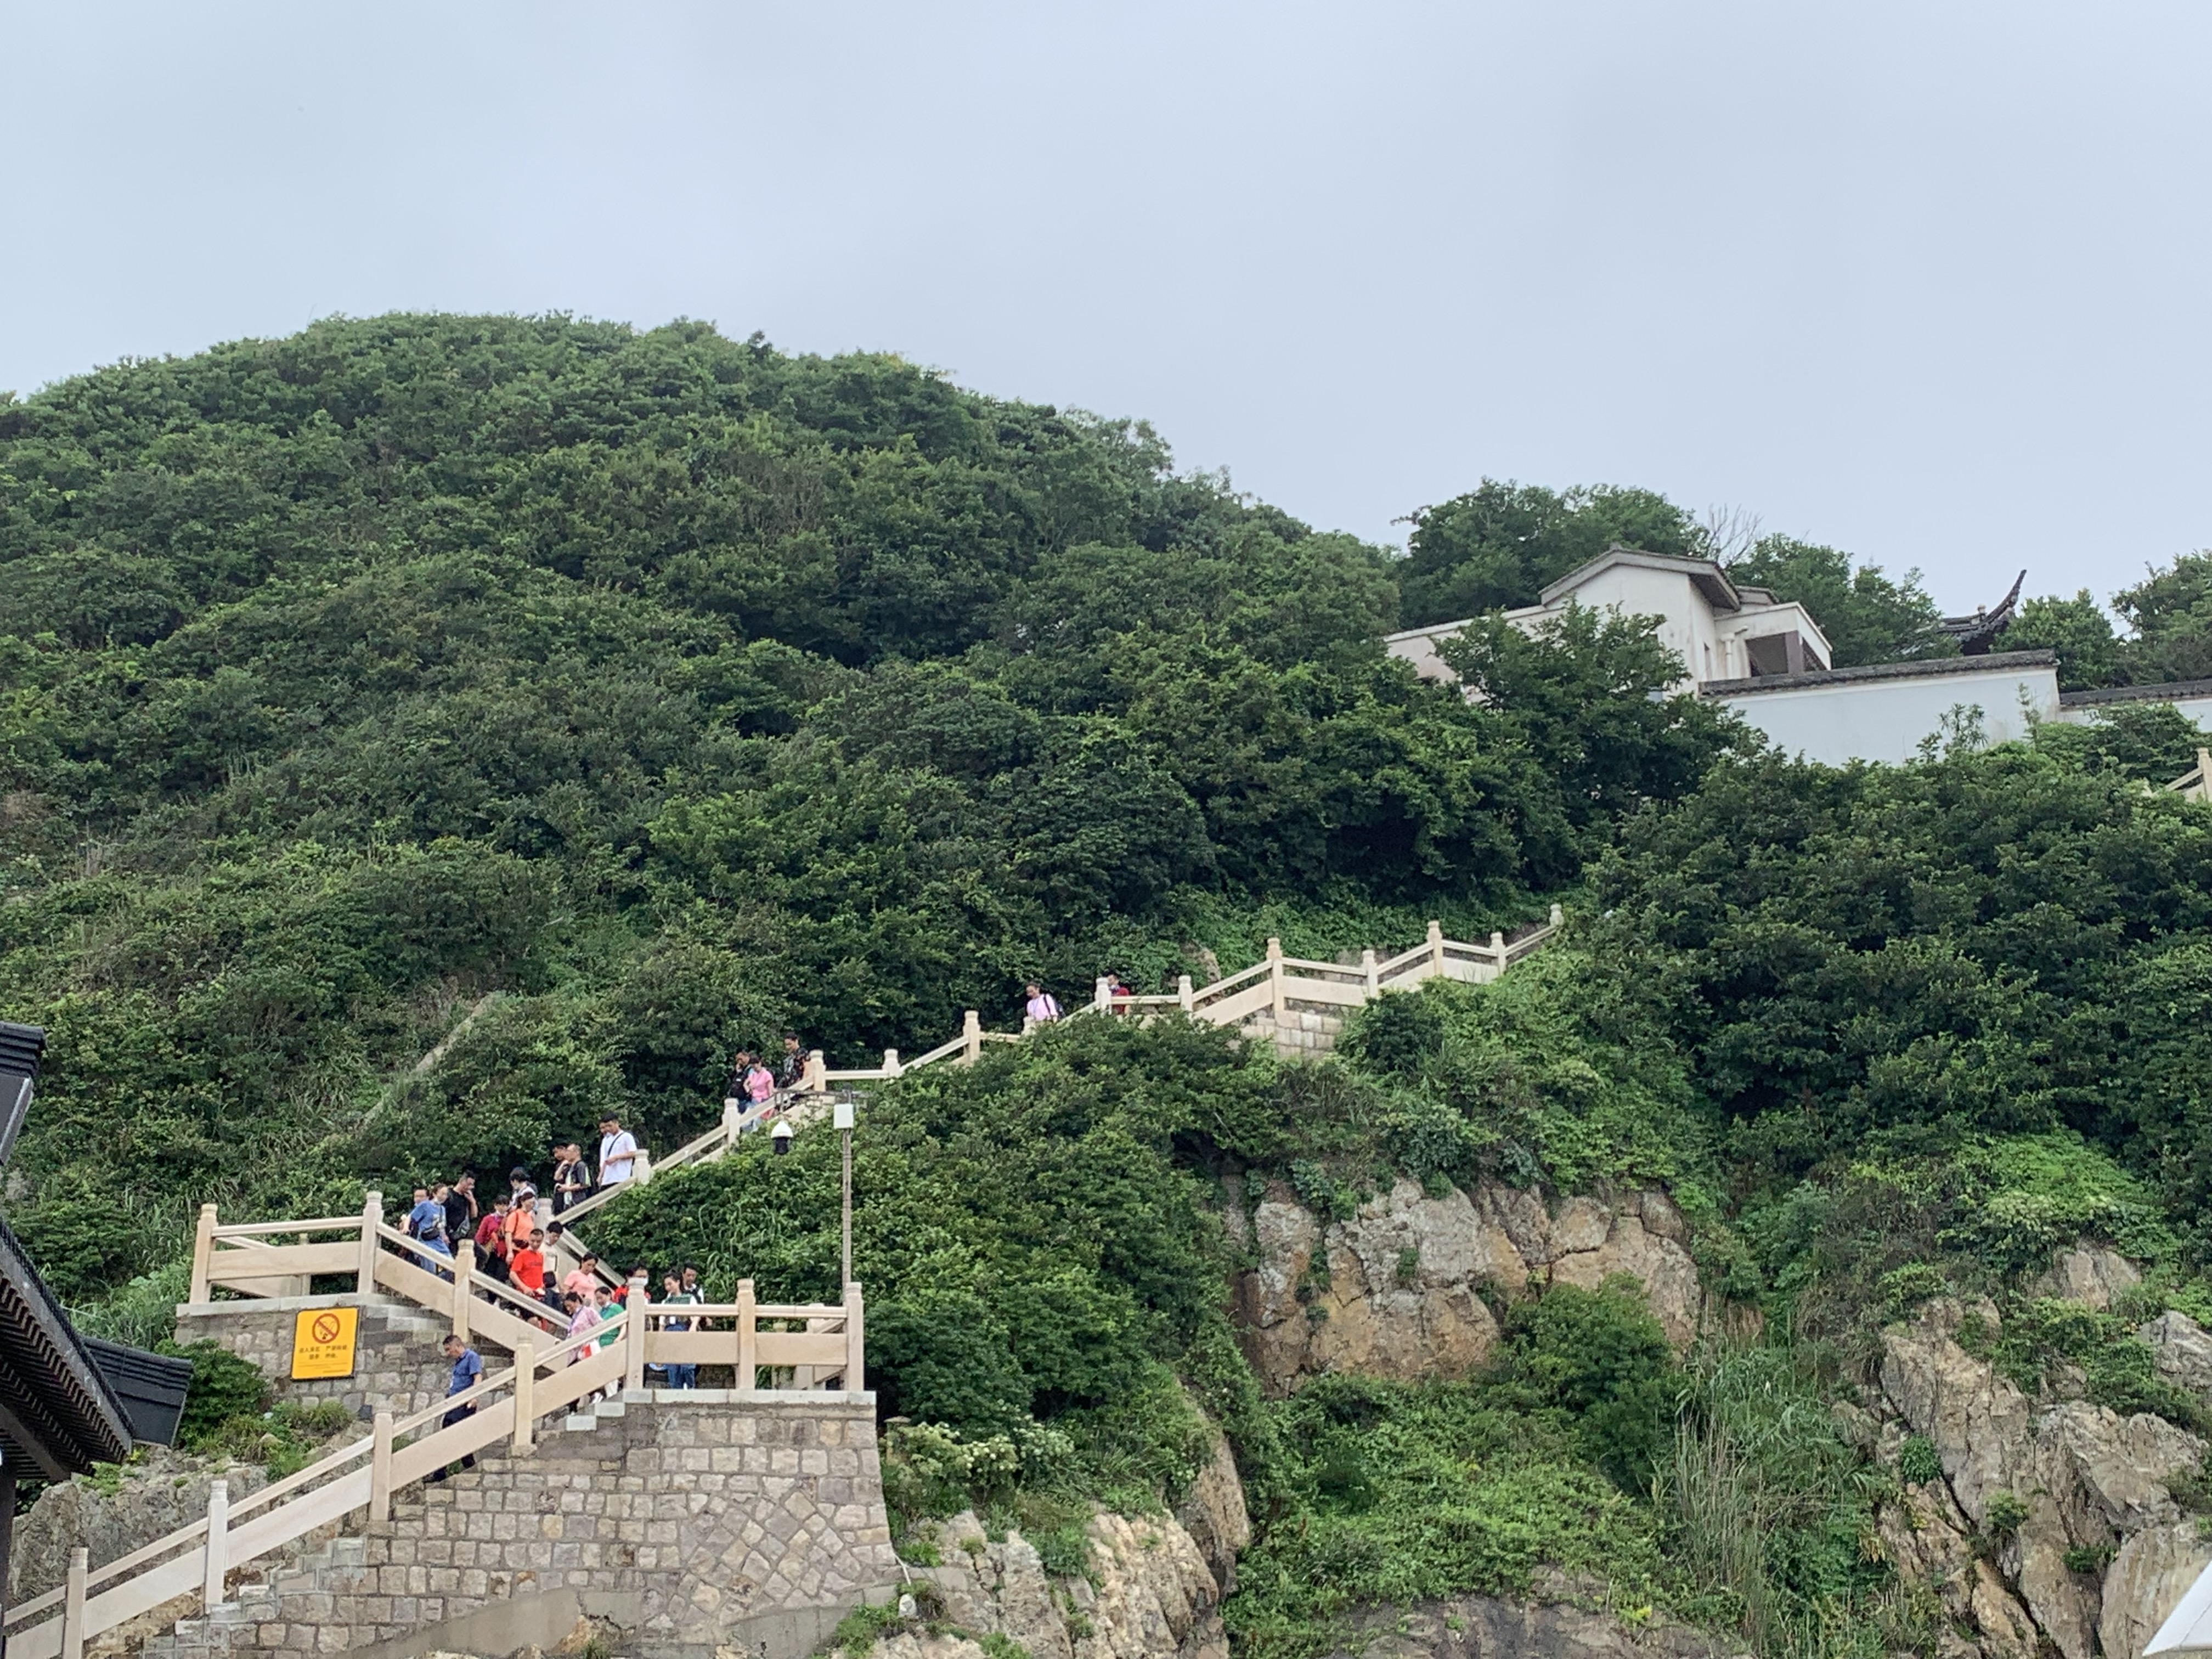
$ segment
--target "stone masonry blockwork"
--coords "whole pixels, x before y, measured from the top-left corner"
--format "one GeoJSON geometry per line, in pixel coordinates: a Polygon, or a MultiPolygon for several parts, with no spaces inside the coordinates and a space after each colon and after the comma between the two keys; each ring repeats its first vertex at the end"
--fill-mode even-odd
{"type": "MultiPolygon", "coordinates": [[[[544,1628],[556,1640],[580,1614],[608,1620],[623,1632],[623,1651],[653,1659],[707,1659],[731,1647],[776,1659],[809,1650],[845,1610],[894,1594],[899,1577],[882,1498],[872,1396],[826,1394],[770,1400],[726,1392],[649,1390],[561,1427],[549,1419],[534,1453],[483,1456],[477,1468],[398,1496],[392,1521],[240,1598],[217,1619],[191,1621],[146,1646],[146,1659],[252,1653],[284,1659],[373,1648],[378,1659],[454,1644],[456,1620],[480,1625],[488,1608],[501,1632],[544,1628]]],[[[499,1651],[532,1638],[520,1637],[474,1650],[499,1651]]]]}
{"type": "MultiPolygon", "coordinates": [[[[335,1296],[304,1298],[245,1299],[179,1306],[176,1335],[179,1342],[209,1339],[258,1365],[270,1380],[280,1401],[307,1403],[337,1399],[364,1419],[380,1409],[401,1418],[432,1405],[444,1395],[450,1369],[440,1348],[450,1324],[426,1310],[379,1297],[335,1296]],[[360,1310],[355,1370],[348,1378],[295,1381],[289,1376],[295,1321],[302,1309],[355,1306],[360,1310]]],[[[477,1345],[489,1365],[509,1359],[504,1349],[478,1339],[477,1345]]]]}

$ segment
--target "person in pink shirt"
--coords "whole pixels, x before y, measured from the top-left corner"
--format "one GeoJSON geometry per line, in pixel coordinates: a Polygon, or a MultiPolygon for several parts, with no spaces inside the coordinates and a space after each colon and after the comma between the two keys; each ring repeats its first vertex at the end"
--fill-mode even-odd
{"type": "MultiPolygon", "coordinates": [[[[568,1291],[563,1294],[562,1305],[569,1316],[566,1334],[570,1340],[582,1335],[599,1324],[599,1315],[594,1300],[568,1291]]],[[[586,1343],[572,1350],[568,1363],[574,1364],[592,1352],[593,1345],[586,1343]]]]}
{"type": "Polygon", "coordinates": [[[587,1253],[580,1258],[579,1265],[562,1277],[561,1283],[563,1292],[574,1294],[588,1303],[599,1283],[597,1270],[598,1259],[595,1255],[587,1253]]]}

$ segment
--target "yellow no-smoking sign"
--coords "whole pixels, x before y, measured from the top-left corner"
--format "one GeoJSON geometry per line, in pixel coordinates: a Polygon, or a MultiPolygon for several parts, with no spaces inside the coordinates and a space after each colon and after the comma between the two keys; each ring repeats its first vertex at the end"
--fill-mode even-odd
{"type": "Polygon", "coordinates": [[[358,1309],[344,1307],[301,1310],[296,1316],[289,1377],[295,1380],[348,1377],[354,1374],[358,1309]]]}

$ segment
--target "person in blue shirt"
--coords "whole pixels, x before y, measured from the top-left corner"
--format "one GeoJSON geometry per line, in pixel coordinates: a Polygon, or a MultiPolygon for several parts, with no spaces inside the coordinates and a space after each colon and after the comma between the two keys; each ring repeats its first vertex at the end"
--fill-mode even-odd
{"type": "MultiPolygon", "coordinates": [[[[447,1399],[465,1393],[481,1380],[484,1368],[480,1357],[458,1333],[445,1338],[444,1354],[452,1365],[447,1395],[447,1399]]],[[[449,1426],[463,1421],[475,1413],[475,1404],[465,1404],[446,1412],[441,1425],[449,1426]]],[[[444,1480],[453,1466],[448,1464],[426,1477],[431,1481],[444,1480]]],[[[477,1466],[472,1451],[459,1459],[459,1467],[465,1470],[477,1466]]]]}
{"type": "Polygon", "coordinates": [[[417,1200],[410,1212],[405,1231],[425,1247],[449,1257],[453,1253],[447,1234],[447,1212],[445,1198],[448,1189],[442,1182],[426,1191],[417,1188],[417,1200]]]}

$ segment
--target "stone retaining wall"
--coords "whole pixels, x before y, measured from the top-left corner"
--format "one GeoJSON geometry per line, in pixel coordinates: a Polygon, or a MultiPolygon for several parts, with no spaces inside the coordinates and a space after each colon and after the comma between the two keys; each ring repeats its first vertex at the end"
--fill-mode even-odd
{"type": "MultiPolygon", "coordinates": [[[[279,1401],[307,1403],[331,1399],[341,1401],[365,1422],[379,1409],[404,1417],[443,1399],[451,1370],[441,1347],[449,1325],[425,1310],[384,1297],[349,1295],[248,1299],[179,1305],[175,1339],[183,1343],[207,1338],[258,1365],[271,1381],[279,1401]],[[348,1378],[294,1381],[289,1376],[295,1324],[300,1310],[343,1307],[360,1309],[355,1372],[348,1378]]],[[[477,1337],[473,1340],[488,1365],[511,1358],[504,1349],[477,1337]]]]}
{"type": "Polygon", "coordinates": [[[1291,1000],[1279,1020],[1269,1010],[1253,1016],[1240,1028],[1249,1039],[1272,1043],[1279,1057],[1287,1059],[1315,1059],[1331,1052],[1346,1024],[1346,1010],[1337,1006],[1310,1004],[1291,1000]]]}
{"type": "Polygon", "coordinates": [[[298,1659],[353,1650],[386,1659],[446,1649],[491,1652],[560,1641],[579,1616],[609,1621],[622,1630],[621,1651],[650,1659],[708,1659],[732,1648],[759,1659],[793,1659],[811,1650],[852,1607],[894,1596],[900,1580],[882,1498],[872,1395],[641,1390],[562,1431],[551,1419],[534,1453],[483,1456],[477,1468],[403,1495],[390,1522],[237,1602],[237,1615],[191,1623],[146,1648],[147,1659],[193,1659],[252,1652],[262,1659],[298,1659]]]}

